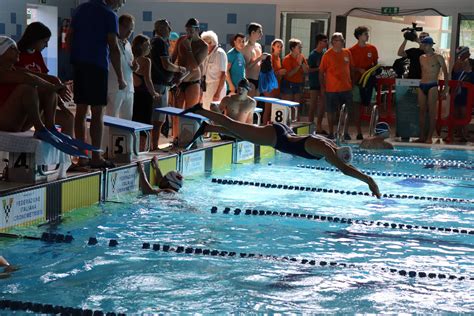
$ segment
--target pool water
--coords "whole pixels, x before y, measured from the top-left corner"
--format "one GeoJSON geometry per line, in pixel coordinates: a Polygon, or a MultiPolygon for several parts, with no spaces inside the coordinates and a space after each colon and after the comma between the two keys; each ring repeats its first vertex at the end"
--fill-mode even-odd
{"type": "MultiPolygon", "coordinates": [[[[213,177],[229,179],[369,192],[366,184],[337,172],[299,168],[299,164],[329,167],[324,161],[311,161],[280,154],[276,158],[263,160],[255,164],[238,164],[211,174],[186,178],[184,189],[177,195],[142,196],[132,195],[120,198],[120,203],[107,202],[96,206],[67,213],[62,223],[56,226],[30,227],[20,233],[40,235],[44,231],[59,233],[71,232],[75,239],[70,245],[26,240],[0,241],[3,256],[22,268],[8,279],[0,280],[1,297],[9,299],[127,313],[173,312],[226,313],[381,313],[468,313],[474,311],[474,280],[413,278],[383,271],[381,267],[469,276],[474,277],[474,235],[425,230],[404,230],[275,216],[222,215],[223,207],[303,213],[409,224],[474,229],[474,205],[470,203],[457,203],[407,199],[377,199],[373,197],[219,184],[211,181],[213,177]],[[352,264],[356,267],[305,265],[285,260],[194,255],[141,249],[144,242],[217,250],[250,253],[352,264]],[[98,245],[88,247],[87,240],[92,236],[98,237],[98,245]],[[110,239],[118,240],[118,247],[107,247],[110,239]],[[210,212],[212,206],[219,207],[216,215],[210,212]]],[[[377,160],[357,155],[354,164],[361,169],[385,172],[398,172],[445,177],[456,177],[460,179],[421,179],[374,176],[382,193],[474,199],[474,170],[469,168],[474,160],[474,154],[467,151],[440,151],[420,149],[398,149],[382,154],[397,157],[420,157],[459,161],[448,168],[426,168],[418,161],[377,160]]]]}

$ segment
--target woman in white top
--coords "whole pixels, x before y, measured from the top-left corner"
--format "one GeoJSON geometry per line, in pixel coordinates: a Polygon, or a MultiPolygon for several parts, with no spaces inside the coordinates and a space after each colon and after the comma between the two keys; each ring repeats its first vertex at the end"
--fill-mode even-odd
{"type": "Polygon", "coordinates": [[[226,94],[226,89],[225,84],[227,65],[227,56],[224,50],[218,46],[218,37],[216,33],[212,31],[206,31],[201,34],[201,38],[208,44],[208,55],[203,64],[203,77],[202,79],[205,83],[205,90],[203,93],[202,101],[204,108],[209,109],[211,102],[220,102],[226,94]]]}
{"type": "Polygon", "coordinates": [[[117,76],[111,64],[109,65],[107,106],[106,111],[106,115],[123,118],[131,121],[133,112],[133,96],[134,92],[133,77],[133,72],[137,70],[138,66],[133,57],[131,46],[127,39],[130,37],[134,29],[134,18],[130,15],[126,14],[119,17],[119,33],[118,40],[124,81],[125,81],[127,85],[125,89],[119,90],[117,76]]]}

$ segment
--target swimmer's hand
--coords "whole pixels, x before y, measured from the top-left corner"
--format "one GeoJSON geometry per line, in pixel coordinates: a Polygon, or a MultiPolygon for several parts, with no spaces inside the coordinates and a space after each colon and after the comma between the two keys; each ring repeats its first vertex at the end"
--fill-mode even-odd
{"type": "Polygon", "coordinates": [[[375,182],[371,177],[368,177],[368,179],[367,183],[369,186],[370,190],[371,190],[373,195],[374,195],[379,199],[381,198],[381,194],[379,190],[378,186],[375,182]]]}

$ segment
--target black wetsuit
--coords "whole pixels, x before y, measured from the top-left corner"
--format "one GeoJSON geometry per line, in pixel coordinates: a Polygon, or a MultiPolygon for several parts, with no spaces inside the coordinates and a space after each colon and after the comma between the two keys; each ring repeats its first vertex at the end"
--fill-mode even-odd
{"type": "Polygon", "coordinates": [[[308,138],[313,137],[309,134],[308,136],[296,141],[289,141],[288,136],[296,136],[292,129],[286,125],[279,123],[273,123],[272,125],[275,129],[277,141],[275,147],[275,149],[280,151],[286,153],[302,157],[308,159],[315,159],[319,160],[323,157],[322,155],[318,156],[315,156],[307,152],[305,148],[305,143],[308,138]]]}

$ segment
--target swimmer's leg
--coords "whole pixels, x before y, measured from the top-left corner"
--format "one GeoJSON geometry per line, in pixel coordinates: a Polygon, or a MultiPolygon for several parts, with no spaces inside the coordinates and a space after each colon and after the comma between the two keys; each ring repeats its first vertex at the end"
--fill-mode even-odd
{"type": "Polygon", "coordinates": [[[252,124],[248,124],[239,122],[219,113],[218,113],[203,109],[202,105],[195,105],[186,112],[193,112],[204,116],[215,122],[243,140],[251,142],[260,145],[270,146],[274,147],[276,144],[276,133],[272,125],[262,126],[256,126],[252,124]]]}

